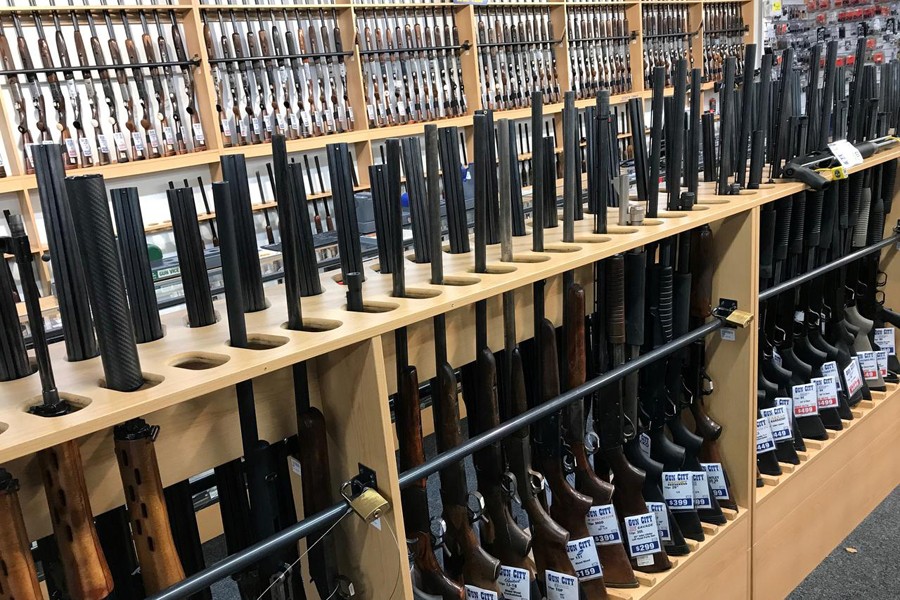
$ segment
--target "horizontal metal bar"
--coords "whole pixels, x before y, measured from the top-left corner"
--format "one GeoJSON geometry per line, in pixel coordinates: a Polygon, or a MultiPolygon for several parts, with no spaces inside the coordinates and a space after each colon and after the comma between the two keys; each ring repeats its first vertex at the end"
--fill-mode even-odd
{"type": "MultiPolygon", "coordinates": [[[[723,327],[724,322],[717,319],[691,331],[667,344],[651,351],[521,414],[484,433],[474,437],[454,448],[438,455],[418,467],[406,471],[400,475],[398,486],[402,489],[470,455],[476,451],[560,410],[569,404],[623,378],[629,374],[677,351],[723,327]]],[[[265,557],[335,522],[350,510],[346,502],[341,502],[270,537],[244,550],[237,553],[149,598],[153,600],[172,600],[186,597],[207,587],[218,580],[238,572],[258,562],[265,557]]]]}
{"type": "Polygon", "coordinates": [[[512,42],[513,41],[508,42],[478,43],[478,48],[491,48],[495,47],[500,48],[507,47],[524,46],[547,45],[559,45],[563,40],[561,39],[551,39],[547,40],[527,40],[512,42]]]}
{"type": "Polygon", "coordinates": [[[310,59],[340,57],[353,57],[353,52],[343,51],[345,52],[331,52],[287,54],[256,56],[247,56],[227,58],[211,58],[207,61],[211,64],[235,63],[261,61],[274,60],[293,59],[297,58],[302,59],[310,59]]]}
{"type": "Polygon", "coordinates": [[[643,39],[648,40],[666,38],[688,38],[693,37],[699,34],[698,30],[693,32],[680,32],[664,34],[646,34],[642,35],[643,39]]]}
{"type": "Polygon", "coordinates": [[[185,61],[148,62],[144,63],[125,63],[117,65],[89,65],[69,67],[57,66],[59,67],[25,69],[5,70],[0,70],[0,75],[11,76],[56,73],[74,73],[86,71],[118,70],[123,69],[166,67],[181,66],[187,66],[198,67],[202,62],[198,57],[185,61]]]}
{"type": "Polygon", "coordinates": [[[767,300],[779,294],[792,289],[835,269],[839,268],[900,241],[900,233],[894,233],[893,235],[871,245],[851,253],[830,263],[812,270],[804,274],[781,283],[760,293],[759,298],[760,302],[767,300]]]}
{"type": "Polygon", "coordinates": [[[458,54],[471,48],[471,44],[467,42],[460,45],[438,46],[413,47],[409,48],[405,47],[401,48],[379,49],[360,49],[359,52],[361,56],[384,54],[416,53],[419,52],[444,51],[448,50],[458,54]]]}
{"type": "Polygon", "coordinates": [[[569,38],[569,43],[592,42],[615,41],[631,41],[637,39],[637,32],[633,30],[630,34],[622,36],[611,36],[591,37],[569,38]]]}
{"type": "Polygon", "coordinates": [[[738,34],[743,35],[749,32],[749,25],[745,25],[744,27],[740,28],[730,28],[715,30],[712,29],[708,30],[704,30],[704,36],[717,35],[733,35],[738,34]]]}

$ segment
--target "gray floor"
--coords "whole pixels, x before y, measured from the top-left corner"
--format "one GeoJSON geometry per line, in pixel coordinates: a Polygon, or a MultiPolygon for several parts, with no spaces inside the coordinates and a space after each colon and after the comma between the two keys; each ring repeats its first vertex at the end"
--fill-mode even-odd
{"type": "Polygon", "coordinates": [[[900,599],[900,487],[898,487],[844,540],[830,554],[789,596],[789,600],[830,600],[864,598],[868,600],[900,599]],[[856,549],[855,554],[846,548],[856,549]]]}

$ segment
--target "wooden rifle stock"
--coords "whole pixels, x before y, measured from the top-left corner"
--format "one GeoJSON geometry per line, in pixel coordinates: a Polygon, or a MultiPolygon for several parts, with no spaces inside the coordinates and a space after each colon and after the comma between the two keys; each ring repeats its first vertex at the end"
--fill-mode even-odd
{"type": "MultiPolygon", "coordinates": [[[[423,477],[401,492],[406,528],[407,543],[410,547],[413,563],[421,578],[421,588],[425,593],[434,594],[445,600],[464,600],[466,590],[445,574],[434,553],[430,537],[430,526],[426,481],[423,477]]],[[[408,366],[402,370],[398,384],[399,401],[395,407],[396,423],[399,445],[399,462],[401,470],[408,470],[424,463],[425,455],[422,434],[417,372],[415,367],[408,366]]]]}
{"type": "Polygon", "coordinates": [[[101,548],[93,520],[78,444],[73,440],[38,452],[38,459],[50,511],[55,536],[64,568],[67,587],[72,598],[78,600],[102,600],[113,592],[113,580],[101,548]]]}
{"type": "Polygon", "coordinates": [[[0,529],[3,533],[0,537],[0,563],[3,567],[0,571],[0,600],[42,600],[43,596],[37,577],[35,565],[31,557],[31,544],[27,534],[17,493],[19,483],[6,471],[0,468],[0,529]]]}
{"type": "Polygon", "coordinates": [[[146,592],[150,594],[160,591],[184,579],[185,575],[173,539],[154,444],[158,428],[149,426],[142,419],[135,419],[115,428],[115,450],[126,498],[126,504],[131,521],[133,538],[141,569],[141,574],[146,592]]]}

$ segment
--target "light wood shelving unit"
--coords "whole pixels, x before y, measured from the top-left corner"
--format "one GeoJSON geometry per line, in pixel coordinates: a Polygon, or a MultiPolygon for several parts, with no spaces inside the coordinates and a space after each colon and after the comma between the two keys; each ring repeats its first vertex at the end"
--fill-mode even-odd
{"type": "MultiPolygon", "coordinates": [[[[342,482],[356,474],[360,461],[377,471],[380,490],[395,508],[386,515],[397,532],[403,532],[393,431],[387,401],[395,390],[393,330],[408,326],[411,363],[417,365],[421,382],[434,373],[431,316],[447,313],[449,361],[458,367],[474,359],[474,301],[488,299],[490,347],[501,348],[500,294],[516,289],[519,339],[531,338],[531,283],[546,278],[547,316],[561,324],[561,274],[572,269],[590,295],[591,266],[595,261],[709,223],[714,230],[716,261],[712,298],[734,298],[743,309],[756,313],[759,206],[804,189],[799,183],[781,182],[735,196],[719,197],[709,184],[703,184],[698,205],[691,212],[664,213],[640,227],[611,227],[607,235],[590,234],[590,220],[577,222],[575,243],[560,242],[561,228],[546,230],[547,251],[539,256],[530,251],[530,238],[516,238],[515,263],[500,263],[496,246],[489,249],[490,274],[472,274],[472,255],[444,255],[449,285],[431,286],[427,265],[407,264],[407,283],[414,298],[391,298],[390,279],[368,266],[364,294],[367,306],[389,312],[346,312],[343,289],[326,273],[323,294],[302,300],[309,331],[296,332],[283,329],[286,312],[282,286],[266,287],[270,308],[247,316],[249,335],[275,346],[264,351],[230,348],[224,321],[201,329],[186,328],[183,314],[164,315],[167,337],[139,347],[143,370],[152,386],[130,394],[111,391],[98,385],[102,375],[99,358],[80,363],[66,363],[61,345],[51,347],[60,390],[86,406],[75,413],[49,421],[25,412],[40,397],[37,376],[0,385],[0,462],[21,480],[20,496],[29,534],[35,539],[51,533],[48,509],[35,464],[34,452],[67,440],[79,441],[95,515],[123,504],[123,494],[112,447],[112,426],[138,415],[161,427],[157,448],[163,483],[169,485],[241,455],[233,384],[253,377],[261,437],[273,441],[295,433],[290,364],[309,361],[312,402],[326,414],[332,482],[342,482]],[[181,369],[178,362],[196,357],[218,366],[202,371],[181,369]]],[[[738,509],[722,527],[707,527],[707,541],[693,545],[691,555],[675,558],[676,567],[667,573],[641,576],[639,589],[610,591],[612,597],[627,600],[673,597],[762,598],[784,593],[900,480],[891,447],[897,443],[900,400],[896,391],[856,409],[862,417],[818,451],[812,449],[802,467],[759,490],[755,488],[754,426],[757,332],[752,324],[729,342],[714,334],[708,341],[709,370],[717,385],[708,410],[726,429],[720,441],[738,509]],[[815,544],[788,544],[808,529],[797,508],[809,502],[834,516],[834,527],[815,527],[815,544]],[[829,490],[826,485],[840,485],[841,495],[829,490]]],[[[345,572],[353,574],[361,598],[387,598],[400,572],[399,599],[412,597],[404,553],[385,528],[378,530],[351,519],[337,528],[345,572]]],[[[900,157],[898,149],[867,159],[865,167],[900,157]]],[[[884,251],[886,268],[893,272],[894,249],[884,251]]]]}

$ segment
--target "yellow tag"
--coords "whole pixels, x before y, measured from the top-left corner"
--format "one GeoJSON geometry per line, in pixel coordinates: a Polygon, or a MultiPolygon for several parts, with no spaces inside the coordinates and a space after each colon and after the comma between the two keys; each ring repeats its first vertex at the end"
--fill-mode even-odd
{"type": "Polygon", "coordinates": [[[834,180],[846,179],[848,176],[846,169],[842,166],[838,166],[831,169],[832,176],[834,180]]]}
{"type": "Polygon", "coordinates": [[[772,3],[772,9],[773,15],[780,16],[782,12],[782,2],[779,0],[774,0],[772,3]]]}

